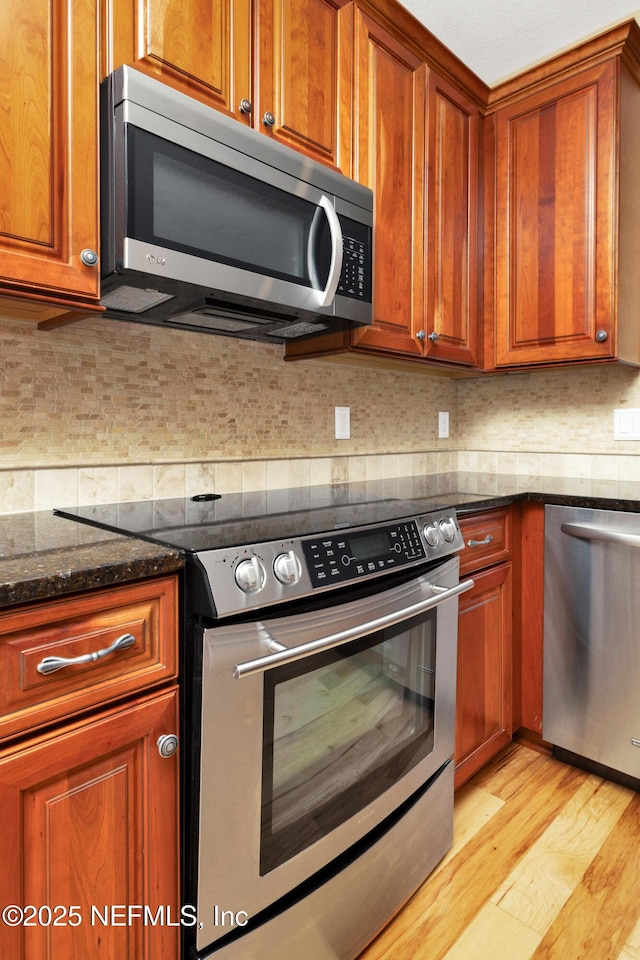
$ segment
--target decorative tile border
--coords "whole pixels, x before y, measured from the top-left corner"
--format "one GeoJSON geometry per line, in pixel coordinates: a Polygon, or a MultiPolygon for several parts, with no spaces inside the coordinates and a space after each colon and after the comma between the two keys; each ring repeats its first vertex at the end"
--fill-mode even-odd
{"type": "Polygon", "coordinates": [[[574,491],[578,481],[598,481],[605,496],[608,484],[640,480],[640,456],[617,456],[500,452],[464,450],[439,453],[430,451],[420,453],[240,461],[216,461],[84,467],[65,467],[0,471],[0,515],[84,504],[185,496],[212,491],[227,493],[261,490],[266,491],[359,481],[391,482],[390,494],[399,495],[393,482],[404,477],[441,477],[439,492],[448,492],[449,476],[457,471],[463,474],[486,474],[495,487],[494,493],[501,494],[500,477],[508,478],[512,490],[513,476],[518,477],[518,490],[525,490],[540,478],[557,478],[561,484],[566,477],[574,491]]]}

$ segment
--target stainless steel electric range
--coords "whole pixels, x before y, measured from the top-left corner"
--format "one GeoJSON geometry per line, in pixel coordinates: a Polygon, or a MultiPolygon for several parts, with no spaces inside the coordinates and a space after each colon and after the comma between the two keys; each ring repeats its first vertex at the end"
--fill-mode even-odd
{"type": "Polygon", "coordinates": [[[455,512],[430,500],[385,496],[383,490],[344,486],[136,502],[56,510],[63,516],[182,549],[185,553],[184,616],[181,650],[183,903],[197,907],[198,926],[184,930],[183,960],[273,960],[301,955],[311,960],[353,960],[419,886],[451,845],[453,822],[453,764],[458,596],[474,584],[459,581],[458,551],[464,547],[455,512]]]}

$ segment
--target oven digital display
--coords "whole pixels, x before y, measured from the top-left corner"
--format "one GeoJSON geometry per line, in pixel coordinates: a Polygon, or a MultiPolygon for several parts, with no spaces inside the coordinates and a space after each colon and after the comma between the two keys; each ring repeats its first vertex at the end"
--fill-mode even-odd
{"type": "Polygon", "coordinates": [[[406,564],[424,560],[426,556],[416,521],[412,519],[393,524],[367,529],[347,535],[331,534],[303,540],[302,546],[312,586],[317,588],[341,584],[355,579],[378,574],[406,564]]]}
{"type": "Polygon", "coordinates": [[[387,534],[385,530],[349,539],[349,551],[354,560],[359,561],[364,561],[388,554],[391,545],[387,534]]]}

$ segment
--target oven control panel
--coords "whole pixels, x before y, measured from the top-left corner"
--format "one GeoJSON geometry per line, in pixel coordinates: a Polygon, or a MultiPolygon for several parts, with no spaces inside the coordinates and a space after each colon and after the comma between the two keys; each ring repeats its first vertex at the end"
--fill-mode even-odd
{"type": "Polygon", "coordinates": [[[461,550],[464,545],[454,510],[436,513],[389,522],[323,532],[316,535],[198,552],[196,561],[204,574],[217,617],[224,617],[297,599],[352,582],[382,577],[400,568],[438,560],[461,550]]]}
{"type": "Polygon", "coordinates": [[[352,531],[348,534],[323,535],[301,541],[307,567],[313,589],[332,584],[336,584],[388,571],[412,562],[426,559],[426,551],[416,520],[408,520],[363,531],[352,531]]]}

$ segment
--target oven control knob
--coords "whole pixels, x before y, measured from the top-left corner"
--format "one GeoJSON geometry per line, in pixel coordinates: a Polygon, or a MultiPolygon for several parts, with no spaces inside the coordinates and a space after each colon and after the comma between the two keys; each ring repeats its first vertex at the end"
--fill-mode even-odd
{"type": "Polygon", "coordinates": [[[451,543],[454,539],[456,534],[456,525],[454,519],[450,517],[440,521],[439,525],[444,541],[451,543]]]}
{"type": "Polygon", "coordinates": [[[440,531],[437,525],[433,524],[427,524],[423,530],[423,534],[428,544],[433,547],[437,546],[441,538],[440,531]]]}
{"type": "Polygon", "coordinates": [[[299,582],[301,575],[301,567],[297,557],[292,550],[287,553],[282,553],[275,557],[273,567],[275,576],[278,581],[284,585],[290,586],[299,582]]]}
{"type": "Polygon", "coordinates": [[[264,586],[266,579],[266,572],[264,567],[256,555],[249,559],[245,559],[239,562],[235,569],[234,574],[236,584],[245,594],[254,594],[260,591],[264,586]]]}

